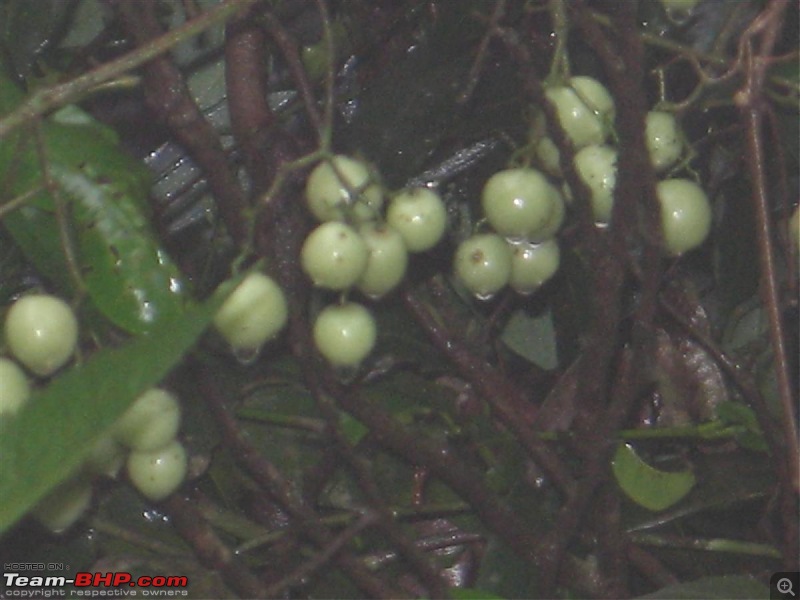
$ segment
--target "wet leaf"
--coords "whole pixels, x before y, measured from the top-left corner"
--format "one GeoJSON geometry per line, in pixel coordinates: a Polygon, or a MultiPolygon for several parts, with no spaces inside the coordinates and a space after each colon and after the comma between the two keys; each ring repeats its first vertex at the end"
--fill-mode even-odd
{"type": "Polygon", "coordinates": [[[630,444],[620,444],[612,461],[612,469],[617,482],[628,497],[638,504],[653,511],[663,510],[675,504],[687,495],[695,485],[695,475],[689,470],[674,472],[662,471],[651,466],[642,460],[630,444]]]}
{"type": "MultiPolygon", "coordinates": [[[[4,182],[6,199],[45,188],[48,176],[64,203],[65,221],[74,242],[78,270],[90,298],[98,310],[117,326],[134,333],[148,331],[182,313],[187,302],[184,283],[177,268],[159,244],[147,220],[145,204],[150,177],[144,167],[123,152],[114,133],[77,108],[71,106],[60,110],[44,124],[41,130],[47,165],[44,171],[30,131],[19,133],[0,144],[0,180],[4,182]]],[[[56,198],[42,190],[30,201],[4,217],[3,224],[33,264],[66,294],[74,295],[75,286],[62,245],[56,198]]],[[[9,82],[0,79],[0,106],[6,111],[19,92],[9,82]]]]}

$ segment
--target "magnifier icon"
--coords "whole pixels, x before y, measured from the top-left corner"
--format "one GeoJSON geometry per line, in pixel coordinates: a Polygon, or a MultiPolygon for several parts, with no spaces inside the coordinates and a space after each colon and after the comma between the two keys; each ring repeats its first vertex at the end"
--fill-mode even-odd
{"type": "Polygon", "coordinates": [[[796,595],[793,591],[793,585],[791,580],[787,578],[782,578],[777,581],[776,587],[778,591],[782,594],[789,594],[793,597],[796,597],[796,595]]]}

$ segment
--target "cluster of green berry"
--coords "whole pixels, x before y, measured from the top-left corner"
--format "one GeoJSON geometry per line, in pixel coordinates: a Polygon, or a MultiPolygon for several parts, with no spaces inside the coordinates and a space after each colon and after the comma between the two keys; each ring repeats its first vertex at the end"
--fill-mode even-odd
{"type": "MultiPolygon", "coordinates": [[[[615,109],[612,97],[601,83],[591,77],[577,76],[571,78],[567,85],[550,87],[545,92],[556,113],[559,123],[575,150],[574,162],[575,170],[589,191],[592,210],[596,223],[602,227],[611,221],[617,166],[617,149],[607,142],[612,132],[615,109]]],[[[678,256],[699,246],[707,237],[711,224],[711,206],[703,189],[694,181],[678,178],[665,178],[657,184],[657,195],[660,205],[663,246],[668,255],[678,256]]],[[[656,110],[647,113],[645,125],[645,139],[651,162],[657,173],[665,174],[678,163],[685,150],[684,137],[673,114],[656,110]]],[[[541,114],[534,125],[536,155],[540,165],[548,174],[556,178],[562,177],[559,152],[554,143],[545,133],[544,118],[541,114]]],[[[565,184],[563,193],[568,201],[572,198],[572,191],[565,184]]]]}
{"type": "MultiPolygon", "coordinates": [[[[343,155],[337,155],[318,164],[307,179],[305,194],[309,210],[320,223],[306,238],[301,253],[301,266],[316,287],[345,292],[355,288],[371,299],[381,298],[397,287],[405,276],[409,254],[427,251],[440,241],[446,228],[447,216],[444,204],[436,192],[425,187],[403,190],[392,196],[384,215],[383,208],[385,192],[370,168],[359,160],[343,155]]],[[[325,307],[317,316],[313,329],[314,341],[321,354],[335,367],[357,367],[375,345],[376,327],[373,316],[365,306],[351,300],[325,307]]]]}
{"type": "MultiPolygon", "coordinates": [[[[125,463],[130,481],[143,495],[152,500],[161,500],[173,492],[182,482],[187,470],[187,453],[176,437],[180,423],[180,406],[175,397],[163,390],[155,388],[139,397],[105,436],[98,440],[79,471],[71,478],[60,485],[37,504],[32,513],[39,521],[54,532],[64,531],[81,516],[91,503],[93,478],[101,475],[116,477],[125,463]]],[[[28,401],[31,395],[31,385],[25,370],[40,378],[49,377],[67,364],[74,355],[78,339],[78,321],[71,307],[60,298],[47,294],[36,293],[24,296],[14,302],[7,312],[4,325],[6,346],[13,358],[0,357],[0,418],[16,414],[28,401]]]]}
{"type": "Polygon", "coordinates": [[[474,234],[459,244],[454,257],[454,270],[457,277],[470,292],[480,299],[489,299],[507,285],[522,295],[532,293],[556,273],[560,260],[560,251],[555,237],[564,219],[564,202],[559,191],[540,171],[525,166],[498,171],[486,181],[481,194],[483,213],[493,231],[474,234]]]}

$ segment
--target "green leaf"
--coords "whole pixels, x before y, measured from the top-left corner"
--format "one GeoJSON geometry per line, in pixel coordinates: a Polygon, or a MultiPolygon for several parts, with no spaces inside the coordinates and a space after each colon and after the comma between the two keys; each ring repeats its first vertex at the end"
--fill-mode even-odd
{"type": "Polygon", "coordinates": [[[122,347],[98,352],[86,362],[67,371],[42,390],[36,393],[17,415],[0,421],[0,533],[6,530],[53,487],[70,477],[80,465],[93,444],[117,419],[138,395],[161,380],[203,333],[225,295],[231,289],[232,283],[226,285],[207,302],[166,323],[158,331],[137,337],[122,347]]]}
{"type": "Polygon", "coordinates": [[[652,511],[658,511],[663,510],[675,504],[688,494],[695,484],[695,475],[689,470],[674,472],[661,471],[644,462],[636,453],[633,447],[628,444],[620,444],[612,461],[612,469],[616,479],[621,488],[629,498],[638,504],[652,511]]]}
{"type": "Polygon", "coordinates": [[[768,598],[771,594],[768,587],[750,577],[735,575],[705,577],[694,581],[668,586],[650,594],[638,597],[644,599],[699,600],[768,598]]]}
{"type": "MultiPolygon", "coordinates": [[[[78,270],[94,306],[114,324],[132,333],[146,332],[182,313],[187,302],[183,281],[177,268],[159,244],[146,216],[146,200],[150,176],[142,165],[123,152],[113,131],[102,126],[76,107],[68,106],[55,113],[42,128],[47,174],[64,202],[65,219],[74,242],[78,270]]],[[[51,194],[41,191],[31,200],[5,217],[3,223],[22,250],[39,271],[66,293],[75,292],[62,243],[56,200],[51,194]]],[[[31,132],[19,132],[0,144],[0,180],[7,198],[45,188],[45,177],[31,132]]],[[[15,88],[0,77],[0,105],[7,110],[13,103],[15,88]]]]}
{"type": "Polygon", "coordinates": [[[517,310],[510,317],[502,333],[501,339],[510,349],[532,363],[546,370],[551,370],[558,367],[556,336],[552,313],[548,310],[542,314],[533,316],[522,310],[517,310]]]}

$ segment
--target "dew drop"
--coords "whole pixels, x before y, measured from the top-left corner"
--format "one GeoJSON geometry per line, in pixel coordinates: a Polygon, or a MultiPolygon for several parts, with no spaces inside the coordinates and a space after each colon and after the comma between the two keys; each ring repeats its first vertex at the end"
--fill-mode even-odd
{"type": "Polygon", "coordinates": [[[237,361],[244,366],[251,366],[257,359],[261,350],[261,346],[253,348],[238,348],[232,347],[232,352],[237,361]]]}

